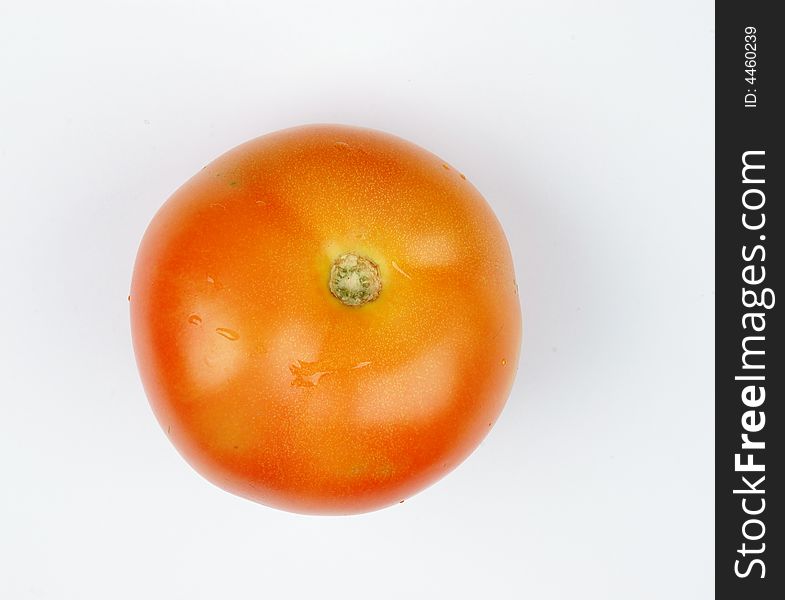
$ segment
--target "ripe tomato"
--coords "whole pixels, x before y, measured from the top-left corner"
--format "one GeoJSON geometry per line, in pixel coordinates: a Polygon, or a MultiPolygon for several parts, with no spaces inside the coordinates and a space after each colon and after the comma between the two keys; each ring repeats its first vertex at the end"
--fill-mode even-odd
{"type": "Polygon", "coordinates": [[[134,348],[145,389],[158,420],[180,453],[203,476],[226,490],[270,506],[303,513],[344,514],[374,510],[405,499],[443,476],[474,450],[499,415],[514,379],[521,338],[521,317],[511,257],[503,231],[487,203],[462,174],[431,153],[391,135],[361,128],[322,125],[298,127],[264,136],[233,149],[203,169],[169,199],[151,222],[139,249],[131,288],[131,317],[134,348]]]}

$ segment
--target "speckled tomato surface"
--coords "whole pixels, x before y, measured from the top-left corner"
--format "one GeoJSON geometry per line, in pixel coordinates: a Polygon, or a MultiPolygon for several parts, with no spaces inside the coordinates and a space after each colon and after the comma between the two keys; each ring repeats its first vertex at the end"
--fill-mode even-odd
{"type": "Polygon", "coordinates": [[[402,501],[446,474],[474,450],[501,412],[515,375],[521,336],[521,316],[511,257],[503,231],[488,204],[463,174],[433,154],[389,134],[354,127],[323,125],[298,127],[263,136],[231,150],[200,171],[162,206],[143,237],[134,269],[130,305],[134,348],[145,389],[157,419],[177,449],[196,470],[221,488],[270,506],[303,513],[345,514],[369,511],[402,501]]]}

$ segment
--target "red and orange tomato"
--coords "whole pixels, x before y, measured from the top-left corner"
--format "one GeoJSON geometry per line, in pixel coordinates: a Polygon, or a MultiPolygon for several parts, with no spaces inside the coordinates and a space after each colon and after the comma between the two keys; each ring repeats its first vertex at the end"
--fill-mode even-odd
{"type": "Polygon", "coordinates": [[[153,219],[140,246],[131,287],[131,317],[134,348],[145,389],[157,419],[181,454],[203,476],[226,490],[270,506],[303,513],[346,514],[373,510],[401,501],[442,477],[471,453],[500,414],[514,379],[521,340],[521,316],[510,251],[501,227],[485,200],[461,173],[431,153],[394,136],[367,129],[321,124],[290,129],[263,136],[233,149],[203,169],[172,196],[153,219]]]}

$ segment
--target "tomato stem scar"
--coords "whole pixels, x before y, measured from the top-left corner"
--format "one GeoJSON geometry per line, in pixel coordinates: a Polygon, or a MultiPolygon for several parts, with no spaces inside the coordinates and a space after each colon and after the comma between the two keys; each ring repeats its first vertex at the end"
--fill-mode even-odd
{"type": "Polygon", "coordinates": [[[333,296],[347,306],[360,306],[378,298],[382,287],[382,283],[378,266],[373,261],[353,253],[346,253],[338,256],[334,261],[330,271],[329,288],[333,296]]]}

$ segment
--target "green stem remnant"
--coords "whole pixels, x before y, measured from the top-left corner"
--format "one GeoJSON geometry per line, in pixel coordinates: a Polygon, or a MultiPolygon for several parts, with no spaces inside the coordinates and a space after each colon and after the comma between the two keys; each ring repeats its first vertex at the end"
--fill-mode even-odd
{"type": "Polygon", "coordinates": [[[337,257],[333,263],[330,273],[329,288],[332,294],[346,306],[360,306],[376,299],[381,292],[382,284],[378,266],[367,258],[351,253],[346,253],[337,257]]]}

